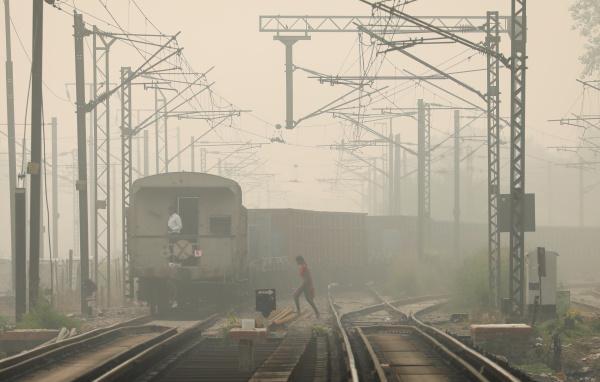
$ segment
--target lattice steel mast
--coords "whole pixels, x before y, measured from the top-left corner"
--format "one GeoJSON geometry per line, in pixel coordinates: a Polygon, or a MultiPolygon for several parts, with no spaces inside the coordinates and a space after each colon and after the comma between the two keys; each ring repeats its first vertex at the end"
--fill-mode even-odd
{"type": "Polygon", "coordinates": [[[526,111],[525,107],[526,97],[526,54],[527,26],[526,0],[512,0],[511,13],[511,108],[511,126],[510,175],[511,214],[509,277],[509,295],[512,305],[512,310],[515,315],[520,316],[524,314],[525,294],[524,282],[525,278],[524,241],[524,208],[525,186],[525,143],[526,111]]]}
{"type": "Polygon", "coordinates": [[[500,96],[499,86],[500,70],[499,52],[500,36],[499,32],[500,28],[498,12],[487,12],[486,43],[488,49],[487,58],[487,91],[486,95],[487,111],[487,135],[488,157],[488,256],[490,303],[497,308],[500,304],[501,295],[500,284],[500,229],[498,223],[498,199],[500,191],[500,96]]]}

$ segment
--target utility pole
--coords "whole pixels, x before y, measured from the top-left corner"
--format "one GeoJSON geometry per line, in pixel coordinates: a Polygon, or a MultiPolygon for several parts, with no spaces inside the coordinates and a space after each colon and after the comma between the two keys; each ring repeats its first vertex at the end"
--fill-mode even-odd
{"type": "MultiPolygon", "coordinates": [[[[54,116],[52,119],[52,247],[50,259],[52,265],[53,258],[58,257],[58,242],[59,234],[58,236],[59,225],[58,192],[58,174],[59,170],[58,163],[58,131],[57,120],[54,116]]],[[[51,280],[51,285],[54,285],[54,280],[51,280]]]]}
{"type": "Polygon", "coordinates": [[[71,154],[72,185],[73,189],[73,204],[72,208],[73,212],[73,251],[77,257],[79,253],[79,227],[80,229],[79,220],[78,207],[77,176],[77,170],[78,166],[77,157],[77,153],[75,149],[71,154]]]}
{"type": "Polygon", "coordinates": [[[9,191],[10,213],[11,247],[11,287],[14,294],[16,285],[15,276],[15,262],[16,253],[15,246],[16,236],[15,231],[16,223],[15,190],[17,186],[16,169],[16,154],[14,104],[14,85],[11,40],[10,15],[10,0],[4,0],[5,12],[6,55],[6,83],[7,115],[7,127],[9,166],[9,191]]]}
{"type": "Polygon", "coordinates": [[[195,138],[192,136],[190,140],[190,149],[191,155],[190,159],[191,167],[191,172],[195,172],[195,147],[194,142],[195,144],[195,138]]]}
{"type": "Polygon", "coordinates": [[[374,199],[375,201],[374,189],[375,191],[374,183],[372,166],[369,166],[367,170],[368,184],[368,206],[367,213],[370,215],[375,215],[374,206],[375,206],[374,199]]]}
{"type": "Polygon", "coordinates": [[[553,208],[550,207],[553,206],[553,195],[552,168],[552,162],[549,161],[547,164],[548,164],[547,171],[547,180],[548,200],[547,205],[548,205],[547,209],[548,213],[548,224],[550,227],[553,223],[553,213],[552,215],[553,208]]]}
{"type": "Polygon", "coordinates": [[[425,251],[424,247],[425,243],[426,219],[428,220],[426,202],[426,193],[428,192],[426,189],[426,155],[427,157],[426,148],[426,128],[426,112],[424,100],[418,99],[418,168],[417,172],[418,176],[418,184],[417,188],[418,196],[418,212],[417,247],[418,257],[423,260],[425,251]]]}
{"type": "Polygon", "coordinates": [[[401,139],[400,134],[396,134],[395,137],[394,165],[394,215],[401,215],[402,211],[402,205],[401,201],[402,195],[401,184],[402,186],[401,179],[402,175],[401,166],[401,139]]]}
{"type": "Polygon", "coordinates": [[[455,109],[454,114],[454,212],[454,241],[454,256],[455,260],[459,260],[461,256],[460,236],[461,238],[460,221],[460,111],[455,109]]]}
{"type": "Polygon", "coordinates": [[[14,243],[15,253],[15,261],[14,265],[15,273],[15,317],[17,322],[21,321],[22,317],[27,311],[27,260],[27,253],[26,222],[27,218],[26,213],[26,192],[25,188],[19,188],[15,190],[15,233],[16,239],[14,243]]]}
{"type": "Polygon", "coordinates": [[[89,276],[88,210],[87,177],[86,120],[85,83],[84,60],[84,47],[85,25],[81,14],[74,13],[75,66],[76,74],[76,105],[77,109],[78,175],[77,187],[79,199],[79,234],[80,256],[80,279],[81,311],[83,315],[88,315],[89,311],[87,301],[87,287],[89,276]]]}
{"type": "Polygon", "coordinates": [[[143,165],[144,176],[148,176],[149,174],[149,135],[148,130],[144,130],[143,134],[144,156],[143,161],[144,159],[144,167],[143,165]]]}
{"type": "Polygon", "coordinates": [[[35,308],[38,302],[39,284],[41,221],[41,177],[42,133],[42,85],[43,79],[42,75],[43,61],[43,0],[33,0],[33,20],[32,43],[31,104],[31,161],[28,166],[28,172],[30,176],[30,241],[29,274],[29,309],[35,308]]]}
{"type": "Polygon", "coordinates": [[[200,153],[201,167],[201,171],[202,173],[206,173],[207,169],[207,151],[205,148],[201,148],[200,153]]]}
{"type": "Polygon", "coordinates": [[[177,171],[180,172],[181,172],[182,169],[181,164],[182,164],[181,159],[181,154],[180,156],[181,150],[181,140],[180,129],[179,125],[176,129],[176,135],[177,143],[176,141],[177,153],[178,153],[177,158],[177,171]]]}
{"type": "Polygon", "coordinates": [[[579,226],[581,229],[584,225],[585,212],[584,209],[584,200],[585,196],[584,185],[584,165],[583,160],[580,156],[579,161],[579,166],[578,170],[579,200],[578,199],[579,205],[579,226]]]}
{"type": "Polygon", "coordinates": [[[511,219],[509,272],[509,296],[512,307],[512,313],[518,317],[523,316],[525,307],[525,257],[524,253],[525,245],[524,209],[525,187],[525,150],[526,106],[526,68],[527,54],[526,50],[527,34],[527,25],[526,0],[512,0],[511,9],[511,96],[511,126],[510,171],[511,219]]]}
{"type": "Polygon", "coordinates": [[[394,215],[394,184],[395,180],[394,167],[394,139],[393,134],[392,123],[393,119],[389,118],[390,128],[388,144],[388,191],[388,215],[394,215]]]}

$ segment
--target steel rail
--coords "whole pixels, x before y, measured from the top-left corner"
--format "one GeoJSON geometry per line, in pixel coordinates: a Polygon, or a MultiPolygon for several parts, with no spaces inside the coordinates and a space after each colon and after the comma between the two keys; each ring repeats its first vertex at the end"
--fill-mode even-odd
{"type": "Polygon", "coordinates": [[[339,332],[342,337],[347,360],[350,373],[349,381],[354,382],[359,382],[358,372],[357,370],[356,361],[352,349],[348,335],[342,323],[342,318],[336,308],[332,295],[331,290],[336,284],[328,284],[328,299],[330,308],[335,318],[336,325],[339,332]]]}
{"type": "Polygon", "coordinates": [[[126,351],[110,359],[95,366],[89,370],[85,371],[77,380],[87,381],[93,379],[113,363],[115,358],[119,358],[124,356],[130,357],[132,353],[136,353],[158,341],[176,334],[177,330],[174,328],[170,328],[153,325],[144,326],[122,327],[107,331],[88,338],[81,338],[64,346],[52,349],[0,370],[0,380],[6,381],[23,378],[28,374],[34,373],[47,367],[61,367],[52,362],[58,359],[63,360],[67,359],[71,355],[99,345],[109,344],[121,337],[126,335],[130,331],[141,335],[146,331],[156,331],[156,335],[135,345],[126,351]]]}
{"type": "MultiPolygon", "coordinates": [[[[423,309],[410,316],[410,320],[415,323],[417,328],[429,335],[447,348],[451,350],[456,354],[461,354],[463,359],[479,371],[482,376],[486,377],[490,381],[520,382],[523,380],[518,378],[506,369],[482,354],[478,352],[446,333],[430,325],[426,324],[416,317],[433,308],[431,306],[423,309]]],[[[379,299],[393,309],[403,314],[398,308],[393,306],[374,290],[370,288],[375,295],[379,299]]]]}
{"type": "MultiPolygon", "coordinates": [[[[213,314],[207,318],[188,328],[174,335],[159,342],[119,364],[93,380],[96,382],[105,382],[112,381],[131,380],[154,365],[161,360],[163,355],[170,354],[184,343],[190,341],[194,341],[201,333],[206,328],[212,326],[217,319],[223,315],[219,314],[213,314]]],[[[179,356],[186,354],[186,351],[179,356]]],[[[187,349],[188,350],[194,347],[193,346],[187,349]]]]}
{"type": "Polygon", "coordinates": [[[95,329],[66,339],[61,341],[36,347],[28,351],[0,360],[0,373],[8,367],[21,363],[54,350],[63,348],[74,343],[97,336],[97,335],[111,331],[120,328],[131,326],[140,325],[151,320],[153,316],[145,315],[111,325],[107,327],[95,329]]]}
{"type": "Polygon", "coordinates": [[[370,342],[364,333],[361,327],[357,327],[357,331],[363,343],[367,350],[372,362],[379,380],[379,382],[388,382],[387,376],[381,365],[375,352],[370,342]]]}

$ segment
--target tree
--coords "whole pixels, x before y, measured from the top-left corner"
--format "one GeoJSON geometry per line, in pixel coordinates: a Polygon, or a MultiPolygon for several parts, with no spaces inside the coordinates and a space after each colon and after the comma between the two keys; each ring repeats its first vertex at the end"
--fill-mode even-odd
{"type": "Polygon", "coordinates": [[[575,27],[586,39],[585,53],[579,58],[584,67],[584,75],[588,76],[595,74],[600,73],[600,1],[596,0],[576,0],[570,9],[573,18],[575,22],[575,27]]]}

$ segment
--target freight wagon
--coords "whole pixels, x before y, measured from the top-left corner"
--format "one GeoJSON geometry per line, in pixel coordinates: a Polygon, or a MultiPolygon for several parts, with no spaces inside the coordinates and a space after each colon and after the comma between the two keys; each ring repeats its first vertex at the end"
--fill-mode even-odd
{"type": "Polygon", "coordinates": [[[366,214],[358,213],[330,212],[289,209],[249,209],[248,214],[248,234],[249,238],[248,249],[251,268],[255,275],[260,274],[255,281],[263,286],[272,281],[267,275],[271,274],[284,280],[286,286],[297,283],[296,276],[289,273],[295,271],[295,256],[302,255],[306,259],[317,282],[322,284],[332,281],[341,281],[361,271],[368,261],[365,222],[366,214]]]}

